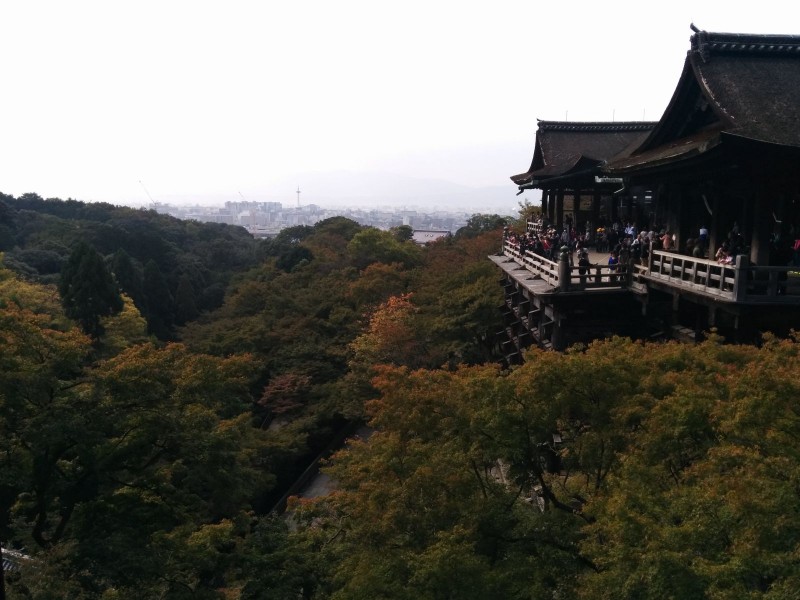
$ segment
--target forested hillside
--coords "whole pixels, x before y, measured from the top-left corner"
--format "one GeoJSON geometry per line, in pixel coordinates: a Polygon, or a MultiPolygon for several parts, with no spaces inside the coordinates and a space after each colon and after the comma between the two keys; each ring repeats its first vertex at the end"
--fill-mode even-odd
{"type": "Polygon", "coordinates": [[[254,267],[259,262],[257,242],[241,227],[179,220],[147,210],[138,210],[101,203],[83,203],[75,200],[43,199],[35,194],[26,194],[18,198],[0,194],[0,252],[5,252],[5,265],[26,277],[44,283],[58,283],[61,272],[71,253],[80,242],[88,244],[104,257],[122,292],[128,294],[147,321],[150,332],[163,340],[175,338],[175,328],[195,318],[200,312],[212,310],[220,306],[232,274],[254,267]]]}
{"type": "Polygon", "coordinates": [[[766,338],[760,347],[725,345],[713,333],[699,346],[607,339],[563,354],[531,350],[524,365],[504,372],[494,362],[492,333],[501,328],[499,275],[486,256],[497,251],[502,220],[477,214],[460,234],[422,249],[411,242],[406,227],[385,233],[339,218],[285,230],[274,240],[258,242],[235,228],[183,223],[145,211],[27,197],[0,202],[0,237],[5,252],[0,270],[0,542],[29,556],[4,576],[7,598],[306,598],[310,599],[587,598],[794,598],[800,586],[800,476],[799,341],[766,338]],[[325,462],[337,491],[317,499],[291,499],[287,514],[272,510],[300,473],[339,433],[365,421],[375,432],[365,441],[353,440],[325,462]],[[163,295],[134,295],[130,281],[144,283],[151,260],[161,274],[163,295]],[[158,322],[159,298],[172,298],[172,320],[158,322]],[[192,311],[176,318],[180,286],[192,311]],[[215,301],[204,301],[207,287],[216,286],[215,301]],[[213,248],[229,256],[215,264],[213,248]]]}
{"type": "Polygon", "coordinates": [[[429,368],[490,361],[501,296],[487,254],[496,248],[497,232],[482,235],[480,223],[455,240],[422,249],[411,242],[408,227],[385,233],[341,218],[286,230],[274,240],[257,242],[240,228],[178,221],[149,211],[28,196],[0,201],[0,323],[0,542],[32,557],[5,578],[9,597],[293,597],[301,588],[311,593],[315,570],[296,570],[297,579],[279,577],[290,554],[285,521],[269,512],[299,474],[338,433],[364,420],[364,402],[374,396],[372,364],[386,356],[429,368]]]}
{"type": "Polygon", "coordinates": [[[339,483],[339,492],[325,499],[294,503],[297,517],[305,526],[294,536],[298,547],[320,552],[317,564],[327,593],[336,598],[584,598],[588,599],[793,598],[800,587],[798,498],[800,414],[798,410],[800,347],[796,340],[767,339],[763,347],[723,345],[713,336],[701,345],[636,343],[615,337],[565,354],[532,350],[525,365],[505,374],[493,366],[462,367],[454,370],[416,370],[395,366],[379,367],[374,384],[379,392],[367,408],[376,431],[366,443],[354,443],[331,460],[330,473],[339,483]]]}

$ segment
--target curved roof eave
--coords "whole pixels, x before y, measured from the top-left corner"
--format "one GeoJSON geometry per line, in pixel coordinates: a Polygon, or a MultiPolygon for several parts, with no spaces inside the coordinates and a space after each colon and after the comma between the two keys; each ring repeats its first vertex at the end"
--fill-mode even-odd
{"type": "Polygon", "coordinates": [[[603,172],[613,175],[624,175],[636,171],[662,166],[666,164],[679,162],[705,154],[719,146],[722,140],[722,134],[718,131],[709,131],[688,137],[671,144],[658,146],[646,151],[633,155],[618,158],[603,165],[603,172]]]}
{"type": "Polygon", "coordinates": [[[631,140],[645,135],[655,126],[655,122],[575,122],[538,120],[539,126],[537,131],[535,151],[530,167],[526,172],[511,176],[511,180],[518,185],[526,185],[537,178],[569,177],[576,170],[582,171],[599,166],[605,160],[616,154],[619,150],[631,144],[631,140]]]}

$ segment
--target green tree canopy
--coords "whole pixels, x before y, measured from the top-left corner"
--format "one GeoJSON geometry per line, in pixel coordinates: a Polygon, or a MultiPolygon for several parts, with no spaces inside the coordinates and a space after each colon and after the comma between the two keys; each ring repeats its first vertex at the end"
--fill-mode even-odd
{"type": "Polygon", "coordinates": [[[403,264],[407,267],[411,267],[419,263],[420,257],[420,250],[415,244],[400,242],[390,233],[369,227],[359,232],[349,242],[348,249],[357,267],[364,268],[373,263],[378,262],[389,264],[397,262],[403,264]]]}
{"type": "Polygon", "coordinates": [[[456,238],[466,237],[467,238],[476,236],[486,232],[498,231],[509,222],[509,218],[494,214],[474,214],[469,219],[466,225],[456,232],[456,238]]]}
{"type": "Polygon", "coordinates": [[[402,225],[395,227],[391,228],[390,232],[392,233],[397,241],[403,242],[410,241],[413,237],[413,233],[414,231],[412,227],[408,225],[402,225]]]}
{"type": "Polygon", "coordinates": [[[146,304],[145,312],[149,326],[149,330],[160,339],[165,340],[169,338],[174,320],[174,299],[171,293],[166,279],[155,260],[150,259],[144,267],[143,278],[143,291],[146,304]]]}
{"type": "Polygon", "coordinates": [[[187,274],[183,274],[179,279],[177,288],[174,296],[175,312],[175,319],[177,324],[182,325],[196,318],[198,314],[198,310],[195,301],[196,294],[190,278],[187,274]]]}
{"type": "Polygon", "coordinates": [[[122,309],[123,304],[118,288],[99,253],[87,243],[81,241],[71,254],[62,272],[59,290],[66,315],[76,320],[87,334],[97,338],[102,332],[101,317],[113,314],[122,309]]]}
{"type": "Polygon", "coordinates": [[[131,256],[126,252],[124,248],[119,248],[113,255],[111,263],[111,271],[121,291],[129,295],[140,309],[145,308],[146,304],[143,291],[143,278],[141,265],[136,265],[131,256]]]}
{"type": "Polygon", "coordinates": [[[615,337],[564,354],[532,350],[525,364],[506,374],[493,367],[464,367],[451,371],[379,367],[373,383],[378,399],[367,405],[375,432],[367,441],[355,441],[333,459],[328,473],[339,483],[339,492],[322,500],[297,502],[298,514],[312,526],[300,534],[324,554],[327,567],[321,571],[337,598],[382,597],[448,598],[454,589],[460,597],[537,598],[547,596],[612,599],[647,598],[790,598],[800,579],[794,559],[800,549],[800,503],[796,488],[800,462],[794,440],[800,432],[800,419],[793,405],[799,393],[800,342],[767,339],[763,347],[724,345],[713,337],[698,346],[637,343],[615,337]]]}
{"type": "MultiPolygon", "coordinates": [[[[195,354],[176,344],[159,349],[150,344],[129,345],[111,358],[93,363],[90,339],[75,327],[62,329],[61,320],[39,310],[49,305],[23,286],[17,301],[8,296],[8,287],[0,286],[0,500],[0,542],[24,547],[34,558],[30,566],[11,580],[12,598],[55,597],[68,591],[71,597],[98,598],[105,593],[125,597],[156,597],[217,598],[216,589],[237,577],[231,570],[238,541],[248,532],[250,500],[272,482],[254,467],[258,458],[258,430],[251,427],[249,387],[255,367],[248,356],[217,358],[195,354]]],[[[122,315],[108,318],[108,332],[130,336],[129,326],[115,327],[122,315]]]]}

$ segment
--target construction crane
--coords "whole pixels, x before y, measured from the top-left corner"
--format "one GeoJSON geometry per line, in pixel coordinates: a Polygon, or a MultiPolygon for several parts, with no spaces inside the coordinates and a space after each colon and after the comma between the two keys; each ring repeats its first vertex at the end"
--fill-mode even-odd
{"type": "Polygon", "coordinates": [[[151,206],[154,210],[156,208],[157,204],[153,199],[151,195],[141,180],[138,181],[145,192],[150,201],[151,206]]]}

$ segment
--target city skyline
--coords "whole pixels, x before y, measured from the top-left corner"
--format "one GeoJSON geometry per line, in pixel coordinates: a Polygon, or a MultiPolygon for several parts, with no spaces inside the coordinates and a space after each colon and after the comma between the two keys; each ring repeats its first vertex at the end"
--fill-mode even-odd
{"type": "MultiPolygon", "coordinates": [[[[363,226],[370,226],[385,230],[404,225],[411,227],[413,231],[444,232],[455,233],[468,222],[473,213],[462,210],[433,210],[421,208],[382,206],[368,207],[325,207],[314,204],[303,205],[270,201],[250,201],[242,199],[238,201],[228,201],[221,205],[178,205],[166,203],[154,203],[149,207],[157,212],[185,220],[221,223],[243,227],[255,237],[274,237],[284,228],[301,225],[313,226],[321,221],[335,217],[349,218],[363,226]]],[[[501,216],[515,217],[509,213],[501,216]]]]}

